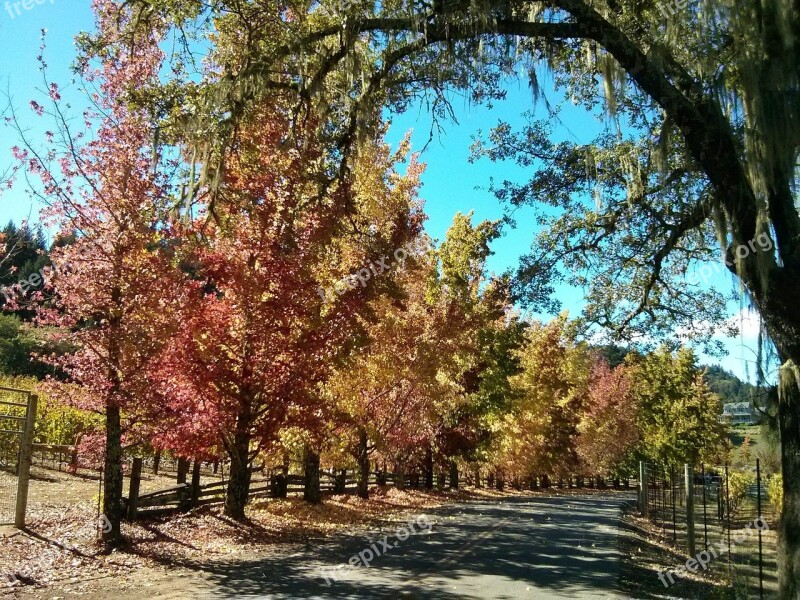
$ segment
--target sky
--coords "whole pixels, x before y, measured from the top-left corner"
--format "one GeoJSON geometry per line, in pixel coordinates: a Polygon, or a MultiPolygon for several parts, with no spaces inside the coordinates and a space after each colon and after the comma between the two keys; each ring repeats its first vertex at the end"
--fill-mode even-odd
{"type": "MultiPolygon", "coordinates": [[[[460,98],[452,99],[457,121],[444,123],[445,132],[435,134],[429,143],[431,118],[424,108],[412,109],[401,115],[393,115],[387,141],[396,146],[407,132],[411,130],[413,150],[425,149],[420,159],[427,164],[421,193],[429,219],[426,225],[427,232],[435,239],[442,239],[456,212],[474,211],[474,221],[502,218],[504,209],[487,189],[490,179],[524,181],[526,172],[511,164],[493,163],[485,159],[472,164],[468,161],[470,145],[478,131],[488,132],[500,119],[519,126],[525,122],[523,112],[534,110],[532,95],[525,82],[510,82],[507,86],[507,100],[496,102],[492,108],[473,105],[460,98]]],[[[63,98],[74,106],[74,115],[80,115],[83,95],[76,85],[68,85],[72,78],[70,67],[76,55],[74,35],[92,29],[93,21],[89,0],[42,0],[10,1],[0,0],[0,56],[6,57],[0,70],[0,94],[9,95],[23,125],[33,138],[43,133],[41,120],[34,117],[27,103],[44,87],[37,57],[42,40],[42,30],[46,30],[45,60],[48,66],[48,78],[59,83],[63,98]]],[[[742,330],[738,338],[724,340],[729,355],[721,359],[701,355],[701,361],[707,364],[718,363],[741,378],[753,381],[758,322],[756,316],[736,304],[728,309],[742,330]]],[[[493,244],[488,268],[499,273],[515,267],[519,259],[530,247],[536,228],[530,212],[522,211],[516,214],[516,229],[504,229],[504,236],[493,244]]],[[[556,136],[586,142],[605,127],[602,120],[578,108],[567,106],[560,116],[562,123],[553,128],[556,136]]],[[[0,222],[29,220],[36,223],[40,206],[30,200],[21,184],[0,196],[0,222]]],[[[0,173],[13,162],[10,149],[17,143],[17,134],[8,128],[0,126],[0,173]]],[[[584,303],[581,290],[562,287],[558,291],[564,308],[576,317],[584,303]]],[[[737,287],[733,276],[717,269],[709,285],[737,287]]],[[[535,110],[535,118],[543,118],[546,114],[541,100],[535,110]]],[[[545,94],[555,97],[551,87],[544,82],[545,94]]],[[[0,107],[6,100],[0,96],[0,107]]]]}

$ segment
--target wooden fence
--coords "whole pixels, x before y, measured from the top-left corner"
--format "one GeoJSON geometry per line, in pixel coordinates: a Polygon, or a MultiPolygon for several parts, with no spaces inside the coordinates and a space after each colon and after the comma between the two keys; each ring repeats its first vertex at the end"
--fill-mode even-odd
{"type": "MultiPolygon", "coordinates": [[[[224,502],[228,482],[224,480],[200,484],[197,466],[193,470],[192,483],[183,483],[161,490],[140,494],[138,490],[141,478],[142,459],[134,459],[131,474],[129,495],[123,499],[125,512],[130,520],[177,510],[187,510],[200,505],[224,502]]],[[[251,480],[249,492],[252,497],[278,497],[303,493],[305,486],[305,476],[291,474],[285,477],[279,473],[268,477],[257,477],[251,480]]],[[[320,470],[320,487],[321,493],[342,493],[355,492],[357,485],[357,479],[354,471],[346,471],[342,470],[337,472],[320,470]]],[[[395,474],[380,471],[370,472],[369,485],[395,486],[395,474]]],[[[263,469],[253,468],[255,474],[263,469]]]]}
{"type": "MultiPolygon", "coordinates": [[[[200,484],[200,465],[195,462],[192,472],[192,483],[184,482],[168,488],[143,494],[138,493],[142,464],[141,459],[134,459],[131,475],[131,493],[124,499],[126,512],[131,520],[141,517],[179,510],[185,511],[201,505],[224,502],[228,482],[224,480],[200,484]]],[[[512,489],[582,488],[595,489],[630,489],[630,480],[608,480],[598,477],[582,477],[550,478],[545,476],[530,479],[524,487],[519,481],[508,482],[512,489]]],[[[272,474],[266,477],[254,477],[251,481],[249,491],[251,497],[281,497],[303,493],[305,488],[305,476],[293,474],[285,476],[273,469],[272,474]]],[[[354,493],[357,488],[357,475],[355,470],[320,470],[320,492],[330,494],[354,493]]],[[[397,475],[384,471],[371,471],[368,482],[369,486],[397,486],[397,475]]],[[[404,488],[423,488],[425,479],[418,474],[406,475],[404,488]]],[[[490,477],[485,482],[488,486],[503,490],[507,483],[490,477]]],[[[442,473],[435,478],[435,487],[444,488],[448,481],[442,473]]],[[[459,485],[474,483],[468,474],[459,478],[459,485]]],[[[253,467],[254,475],[264,473],[264,467],[253,467]]]]}

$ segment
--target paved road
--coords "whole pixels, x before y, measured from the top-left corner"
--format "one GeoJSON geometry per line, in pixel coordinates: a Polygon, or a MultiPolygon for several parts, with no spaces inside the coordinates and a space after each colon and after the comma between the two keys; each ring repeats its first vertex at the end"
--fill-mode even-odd
{"type": "Polygon", "coordinates": [[[336,598],[537,599],[577,599],[624,598],[616,589],[620,566],[617,545],[619,514],[625,498],[608,496],[563,497],[532,497],[467,503],[430,511],[415,521],[414,534],[404,540],[398,539],[396,526],[354,536],[343,537],[304,549],[284,558],[203,569],[205,582],[214,587],[213,598],[262,599],[336,598]],[[347,569],[335,567],[351,560],[368,559],[370,566],[347,569]]]}

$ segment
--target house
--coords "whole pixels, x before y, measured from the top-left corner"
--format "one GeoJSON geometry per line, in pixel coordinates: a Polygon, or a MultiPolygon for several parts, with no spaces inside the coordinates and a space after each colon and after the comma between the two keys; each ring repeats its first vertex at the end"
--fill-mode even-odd
{"type": "Polygon", "coordinates": [[[723,405],[723,412],[720,417],[720,421],[735,425],[745,424],[750,425],[757,423],[758,419],[750,402],[738,402],[736,403],[728,403],[723,405]]]}

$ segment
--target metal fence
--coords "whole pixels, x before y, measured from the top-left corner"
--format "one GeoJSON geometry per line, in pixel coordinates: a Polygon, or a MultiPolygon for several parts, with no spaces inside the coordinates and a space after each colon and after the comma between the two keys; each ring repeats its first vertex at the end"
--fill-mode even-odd
{"type": "Polygon", "coordinates": [[[738,597],[751,598],[777,598],[777,540],[778,510],[766,491],[770,480],[761,473],[760,464],[757,459],[753,465],[725,465],[716,468],[703,465],[691,470],[685,465],[673,466],[650,463],[641,463],[643,484],[640,488],[640,509],[660,531],[660,541],[673,547],[691,559],[704,551],[703,559],[709,558],[708,567],[713,570],[726,569],[738,597]]]}

